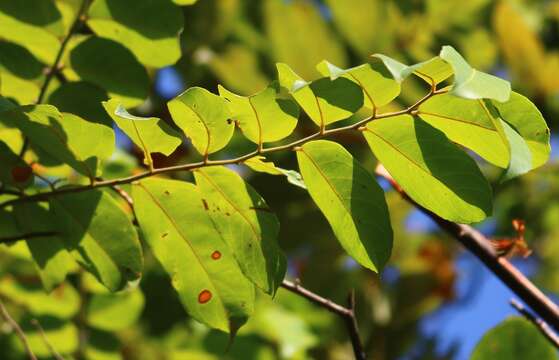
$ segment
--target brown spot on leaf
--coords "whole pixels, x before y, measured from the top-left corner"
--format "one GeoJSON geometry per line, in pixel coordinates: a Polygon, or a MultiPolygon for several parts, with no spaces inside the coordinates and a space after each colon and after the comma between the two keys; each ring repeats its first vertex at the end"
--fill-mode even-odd
{"type": "Polygon", "coordinates": [[[206,211],[210,209],[209,208],[207,201],[204,199],[202,199],[202,201],[204,208],[206,211]]]}
{"type": "Polygon", "coordinates": [[[168,233],[166,232],[162,234],[161,237],[162,238],[164,238],[168,236],[168,233]]]}
{"type": "Polygon", "coordinates": [[[166,195],[170,195],[170,192],[167,190],[165,190],[164,193],[166,195]]]}
{"type": "Polygon", "coordinates": [[[212,293],[209,290],[205,289],[201,291],[198,296],[198,301],[200,304],[204,304],[210,301],[212,297],[212,293]]]}
{"type": "Polygon", "coordinates": [[[222,254],[217,250],[215,251],[211,254],[211,258],[214,260],[217,260],[221,258],[222,254]]]}

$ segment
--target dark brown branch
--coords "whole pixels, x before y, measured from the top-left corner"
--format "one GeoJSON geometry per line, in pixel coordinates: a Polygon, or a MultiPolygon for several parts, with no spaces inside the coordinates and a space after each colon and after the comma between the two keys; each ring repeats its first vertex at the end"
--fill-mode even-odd
{"type": "Polygon", "coordinates": [[[8,323],[20,340],[30,360],[37,360],[37,359],[32,350],[25,334],[19,325],[10,315],[2,301],[0,299],[0,316],[8,323]]]}
{"type": "Polygon", "coordinates": [[[527,278],[513,265],[504,257],[498,256],[494,248],[486,237],[478,231],[470,226],[461,224],[457,224],[444,219],[424,208],[411,199],[399,186],[381,164],[376,171],[377,174],[386,178],[401,195],[406,200],[411,203],[437,223],[441,229],[457,240],[480,260],[506,285],[525,303],[547,323],[551,325],[556,331],[559,331],[559,307],[552,301],[527,278]]]}
{"type": "Polygon", "coordinates": [[[546,322],[541,319],[537,317],[525,308],[521,303],[514,299],[511,299],[510,302],[511,306],[515,308],[518,312],[535,325],[538,329],[552,344],[555,348],[559,349],[559,337],[550,327],[546,322]]]}
{"type": "Polygon", "coordinates": [[[21,240],[33,238],[42,237],[53,236],[57,234],[56,232],[52,231],[46,231],[44,232],[37,232],[20,234],[12,236],[6,237],[0,237],[0,244],[8,244],[21,240]]]}
{"type": "Polygon", "coordinates": [[[365,360],[366,356],[360,338],[354,311],[355,304],[354,293],[350,293],[348,300],[348,308],[340,305],[326,298],[322,297],[303,287],[297,282],[293,282],[286,280],[284,280],[281,285],[284,289],[303,297],[333,313],[342,317],[346,325],[351,342],[355,357],[358,360],[365,360]]]}
{"type": "Polygon", "coordinates": [[[44,331],[44,330],[37,319],[32,319],[31,322],[33,326],[37,329],[41,336],[43,341],[53,357],[57,360],[65,360],[56,350],[48,340],[44,331]]]}
{"type": "Polygon", "coordinates": [[[52,191],[44,192],[26,196],[0,203],[0,208],[22,202],[44,201],[51,197],[71,193],[81,192],[103,187],[112,187],[116,185],[128,184],[141,179],[161,174],[182,171],[191,171],[200,168],[214,166],[237,164],[257,156],[287,150],[291,150],[308,142],[315,139],[328,137],[340,133],[357,130],[374,120],[393,117],[401,115],[413,113],[417,107],[431,97],[436,95],[445,93],[445,90],[439,90],[430,92],[414,104],[403,110],[374,115],[353,124],[342,127],[317,132],[304,138],[292,142],[288,144],[269,148],[259,149],[244,155],[235,158],[223,160],[208,160],[192,163],[166,167],[150,170],[128,177],[117,179],[97,181],[89,185],[63,188],[52,191]]]}

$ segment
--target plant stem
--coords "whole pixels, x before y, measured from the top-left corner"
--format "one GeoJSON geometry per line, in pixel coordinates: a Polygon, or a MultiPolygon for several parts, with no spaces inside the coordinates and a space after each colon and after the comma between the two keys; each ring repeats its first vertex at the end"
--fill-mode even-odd
{"type": "Polygon", "coordinates": [[[559,337],[549,326],[546,322],[539,318],[538,318],[524,307],[521,303],[514,299],[511,299],[510,302],[511,306],[515,308],[518,312],[535,325],[538,329],[550,342],[555,348],[559,349],[559,337]]]}
{"type": "Polygon", "coordinates": [[[342,317],[346,325],[356,360],[365,360],[366,356],[360,338],[354,311],[355,303],[354,293],[352,291],[348,298],[348,306],[347,308],[317,294],[303,287],[297,282],[292,282],[284,279],[280,286],[289,291],[307,299],[315,304],[324,308],[329,311],[342,317]]]}
{"type": "Polygon", "coordinates": [[[24,347],[24,348],[30,360],[37,360],[37,358],[34,354],[30,346],[26,336],[22,329],[16,321],[11,317],[4,304],[0,299],[0,315],[10,326],[14,331],[19,338],[24,347]]]}
{"type": "Polygon", "coordinates": [[[482,233],[468,225],[454,223],[444,219],[419,205],[414,200],[410,198],[381,165],[379,165],[376,171],[377,175],[381,176],[388,180],[396,190],[400,193],[402,197],[424,213],[437,223],[441,229],[457,240],[474,255],[506,285],[525,303],[539,315],[545,322],[549,324],[557,331],[559,331],[559,307],[550,299],[527,278],[512,264],[504,257],[499,256],[490,242],[482,233]]]}
{"type": "Polygon", "coordinates": [[[199,168],[224,165],[237,164],[257,156],[287,150],[291,150],[312,140],[327,137],[345,132],[359,130],[368,123],[375,120],[413,113],[417,108],[421,104],[433,96],[447,92],[443,90],[431,91],[417,102],[405,109],[398,111],[372,115],[356,123],[342,127],[317,132],[304,138],[296,140],[288,144],[257,150],[235,158],[223,160],[205,160],[193,163],[177,165],[150,170],[128,177],[116,179],[100,181],[84,186],[68,187],[52,191],[39,193],[10,200],[0,204],[0,208],[22,202],[37,201],[44,201],[51,197],[65,194],[81,192],[103,187],[111,187],[116,185],[127,184],[148,177],[161,174],[182,171],[191,171],[199,168]]]}

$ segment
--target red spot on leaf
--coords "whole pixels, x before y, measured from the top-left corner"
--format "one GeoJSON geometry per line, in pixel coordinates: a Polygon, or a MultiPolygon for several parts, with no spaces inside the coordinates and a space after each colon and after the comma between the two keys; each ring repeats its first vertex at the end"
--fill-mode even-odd
{"type": "Polygon", "coordinates": [[[11,169],[11,175],[13,180],[17,183],[23,183],[27,181],[31,177],[32,173],[32,168],[28,166],[16,166],[11,169]]]}
{"type": "Polygon", "coordinates": [[[200,304],[204,304],[210,301],[212,297],[212,293],[208,290],[204,289],[206,290],[201,291],[198,296],[198,301],[200,304]]]}
{"type": "Polygon", "coordinates": [[[211,254],[211,258],[214,260],[216,260],[220,259],[222,255],[221,254],[220,252],[216,250],[217,251],[215,251],[211,254]]]}

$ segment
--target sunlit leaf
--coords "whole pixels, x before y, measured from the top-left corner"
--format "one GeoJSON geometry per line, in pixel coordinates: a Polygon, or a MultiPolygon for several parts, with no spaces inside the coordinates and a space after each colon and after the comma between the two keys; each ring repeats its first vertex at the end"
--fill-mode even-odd
{"type": "Polygon", "coordinates": [[[323,76],[329,76],[331,80],[335,80],[340,77],[344,77],[358,84],[364,91],[365,106],[372,109],[376,109],[388,104],[398,96],[400,92],[400,84],[372,64],[364,64],[348,69],[341,69],[326,61],[322,61],[317,67],[323,76]]]}
{"type": "Polygon", "coordinates": [[[181,55],[178,36],[183,26],[183,17],[179,8],[169,1],[138,0],[134,1],[110,0],[95,0],[89,10],[87,23],[95,34],[118,42],[130,49],[140,62],[149,66],[161,67],[175,63],[181,55]]]}
{"type": "Polygon", "coordinates": [[[297,151],[297,156],[301,173],[306,184],[310,195],[328,220],[336,236],[345,250],[362,265],[377,272],[383,268],[389,258],[392,246],[392,231],[388,211],[384,197],[384,193],[371,175],[340,145],[334,142],[321,140],[309,142],[297,151]]]}
{"type": "Polygon", "coordinates": [[[26,104],[35,102],[38,97],[40,89],[40,81],[43,76],[44,65],[39,61],[25,48],[16,44],[4,41],[0,41],[0,92],[3,96],[14,99],[21,104],[26,104]]]}
{"type": "Polygon", "coordinates": [[[98,189],[89,191],[58,196],[50,198],[51,211],[56,219],[56,228],[60,232],[65,246],[81,265],[92,274],[111,291],[115,291],[124,287],[129,281],[133,281],[139,278],[143,269],[143,260],[142,251],[136,231],[127,216],[112,197],[98,189]]]}
{"type": "Polygon", "coordinates": [[[409,75],[414,74],[421,78],[430,84],[435,85],[449,78],[454,73],[451,67],[439,57],[435,57],[429,60],[416,64],[408,66],[394,59],[382,54],[374,54],[372,56],[381,60],[397,82],[402,83],[409,75]]]}
{"type": "Polygon", "coordinates": [[[415,202],[445,219],[460,223],[468,223],[479,222],[491,214],[492,208],[492,194],[491,189],[474,161],[448,139],[443,133],[421,120],[408,115],[376,120],[367,125],[364,135],[375,155],[402,188],[415,202]]]}
{"type": "Polygon", "coordinates": [[[468,99],[494,99],[500,102],[505,102],[510,98],[511,87],[509,82],[489,74],[481,72],[472,68],[456,50],[450,46],[443,46],[439,56],[451,65],[454,73],[454,83],[450,93],[468,99]]]}
{"type": "Polygon", "coordinates": [[[69,284],[63,284],[48,295],[41,286],[25,284],[10,276],[4,276],[0,281],[0,294],[14,303],[23,306],[32,314],[38,316],[50,316],[62,319],[70,319],[78,312],[80,304],[80,297],[77,291],[69,284]]]}
{"type": "Polygon", "coordinates": [[[557,359],[556,349],[550,343],[538,330],[536,326],[524,318],[512,317],[504,321],[486,333],[476,346],[471,356],[470,360],[489,360],[498,359],[521,360],[529,359],[552,360],[557,359]]]}
{"type": "Polygon", "coordinates": [[[170,155],[182,142],[180,134],[164,121],[155,117],[149,117],[147,118],[135,116],[128,113],[121,103],[121,102],[115,99],[110,100],[102,103],[106,111],[124,133],[139,147],[144,151],[145,161],[148,165],[152,163],[150,154],[156,152],[166,155],[170,155]]]}
{"type": "Polygon", "coordinates": [[[277,67],[280,86],[286,88],[311,119],[316,124],[321,128],[332,123],[348,118],[360,109],[364,103],[364,99],[363,90],[354,82],[344,77],[340,77],[335,80],[331,80],[328,78],[322,78],[311,82],[307,82],[298,75],[287,65],[282,63],[277,63],[277,67]]]}
{"type": "MultiPolygon", "coordinates": [[[[40,317],[36,319],[39,323],[44,332],[44,336],[37,328],[28,321],[22,327],[30,346],[35,354],[42,358],[48,358],[52,356],[52,348],[56,349],[57,353],[66,355],[74,352],[78,349],[79,339],[78,328],[73,322],[67,321],[63,321],[59,319],[51,317],[40,317]],[[44,341],[46,337],[48,344],[44,341]]],[[[23,351],[20,340],[15,340],[15,347],[23,351]]]]}
{"type": "Polygon", "coordinates": [[[272,162],[266,161],[265,157],[261,156],[257,156],[249,159],[242,163],[247,166],[254,171],[262,173],[266,173],[272,175],[283,175],[287,178],[288,182],[303,189],[306,189],[306,186],[302,178],[301,174],[294,170],[289,170],[274,166],[276,165],[272,162]]]}
{"type": "Polygon", "coordinates": [[[449,94],[443,94],[432,97],[419,107],[419,116],[434,127],[442,131],[451,140],[472,150],[491,163],[502,168],[507,168],[510,161],[509,145],[498,114],[490,104],[486,104],[483,100],[473,100],[460,98],[449,94]]]}
{"type": "Polygon", "coordinates": [[[252,311],[254,299],[254,288],[241,272],[227,245],[211,220],[198,189],[192,184],[172,180],[148,179],[133,185],[133,195],[137,216],[143,234],[153,253],[171,278],[173,286],[179,294],[180,299],[190,316],[199,321],[220,330],[234,333],[245,322],[252,311]]]}
{"type": "Polygon", "coordinates": [[[269,208],[262,197],[236,173],[224,167],[212,167],[195,171],[195,178],[212,220],[231,250],[245,276],[255,283],[259,288],[270,294],[274,294],[283,279],[286,268],[286,260],[277,243],[279,224],[277,218],[269,208]]]}
{"type": "Polygon", "coordinates": [[[191,140],[193,145],[199,153],[205,156],[221,149],[227,145],[233,135],[234,125],[230,119],[230,114],[226,100],[202,88],[196,87],[192,87],[168,103],[168,107],[174,121],[184,132],[191,140]]]}
{"type": "Polygon", "coordinates": [[[238,122],[238,125],[248,139],[257,144],[261,144],[280,140],[290,135],[297,124],[299,110],[296,104],[290,100],[278,99],[276,89],[272,86],[270,86],[258,94],[246,97],[237,95],[229,91],[223,87],[219,86],[219,95],[227,100],[232,119],[238,122]]]}

